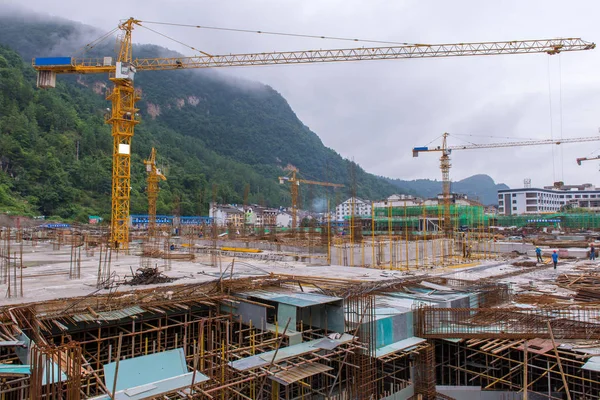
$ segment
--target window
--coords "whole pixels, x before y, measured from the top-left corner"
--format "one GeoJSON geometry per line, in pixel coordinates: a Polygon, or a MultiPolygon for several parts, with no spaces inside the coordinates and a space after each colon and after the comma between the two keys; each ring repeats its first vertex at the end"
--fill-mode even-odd
{"type": "Polygon", "coordinates": [[[518,201],[514,200],[513,199],[512,204],[517,204],[517,202],[518,201]]]}
{"type": "Polygon", "coordinates": [[[560,198],[563,199],[566,197],[564,195],[560,195],[560,198]]]}
{"type": "Polygon", "coordinates": [[[513,207],[513,211],[516,211],[517,209],[517,207],[513,207]]]}
{"type": "Polygon", "coordinates": [[[515,195],[513,192],[512,197],[516,197],[516,193],[515,195]]]}
{"type": "Polygon", "coordinates": [[[590,196],[587,195],[583,195],[583,198],[587,198],[590,196]]]}
{"type": "Polygon", "coordinates": [[[581,195],[575,195],[575,197],[576,199],[581,198],[581,195]]]}

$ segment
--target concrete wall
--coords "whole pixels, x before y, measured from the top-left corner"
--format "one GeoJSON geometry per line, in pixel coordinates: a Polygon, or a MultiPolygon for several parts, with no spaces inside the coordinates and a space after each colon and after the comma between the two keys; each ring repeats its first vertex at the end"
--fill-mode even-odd
{"type": "MultiPolygon", "coordinates": [[[[266,251],[274,251],[296,253],[308,253],[308,249],[304,247],[284,245],[277,243],[266,241],[252,241],[236,240],[218,239],[216,244],[217,248],[224,247],[250,248],[254,249],[258,249],[266,251]]],[[[310,248],[311,253],[320,254],[326,254],[326,246],[318,246],[316,245],[310,248]]],[[[213,240],[209,239],[195,241],[202,247],[211,248],[213,245],[213,240]]]]}
{"type": "Polygon", "coordinates": [[[414,336],[413,327],[413,315],[412,311],[404,313],[390,316],[386,318],[381,318],[376,320],[376,347],[382,347],[407,338],[413,336],[414,336]]]}
{"type": "MultiPolygon", "coordinates": [[[[456,399],[465,400],[521,400],[524,394],[510,391],[502,391],[482,390],[481,387],[455,386],[442,386],[438,385],[436,388],[438,392],[456,399]]],[[[548,396],[530,392],[528,392],[528,400],[539,400],[548,399],[548,396]]],[[[563,394],[554,392],[552,394],[553,398],[563,398],[563,394]]]]}
{"type": "Polygon", "coordinates": [[[407,400],[414,396],[414,387],[415,386],[411,385],[393,394],[382,399],[383,400],[407,400]]]}

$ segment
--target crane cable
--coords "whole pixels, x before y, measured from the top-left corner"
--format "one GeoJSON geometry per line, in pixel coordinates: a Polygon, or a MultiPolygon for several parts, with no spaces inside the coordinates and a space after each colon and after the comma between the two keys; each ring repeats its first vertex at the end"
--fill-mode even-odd
{"type": "Polygon", "coordinates": [[[94,40],[82,47],[77,50],[76,50],[74,54],[80,54],[78,53],[84,54],[92,49],[112,35],[114,33],[120,29],[116,27],[94,40]]]}
{"type": "Polygon", "coordinates": [[[143,25],[138,25],[140,26],[145,29],[146,29],[163,37],[173,41],[179,44],[192,50],[200,53],[206,56],[211,57],[212,57],[212,55],[207,53],[192,46],[186,44],[178,40],[167,35],[150,28],[147,27],[143,25]]]}
{"type": "MultiPolygon", "coordinates": [[[[547,67],[548,81],[548,92],[549,100],[550,128],[550,132],[551,138],[553,141],[553,119],[552,98],[551,85],[550,62],[550,57],[548,57],[547,67]]],[[[553,182],[556,182],[556,174],[555,157],[554,146],[552,146],[552,162],[553,182]]]]}
{"type": "Polygon", "coordinates": [[[486,135],[463,134],[453,134],[453,136],[477,137],[487,138],[500,139],[507,139],[520,141],[527,140],[539,140],[539,138],[520,138],[500,136],[486,135]]]}
{"type": "MultiPolygon", "coordinates": [[[[559,105],[560,127],[560,138],[562,142],[563,136],[563,118],[562,95],[562,70],[561,55],[559,52],[558,56],[559,66],[559,105]]],[[[563,148],[561,145],[560,150],[561,174],[561,180],[565,181],[564,180],[564,159],[563,148]]]]}
{"type": "Polygon", "coordinates": [[[404,45],[418,45],[415,43],[411,43],[391,41],[372,40],[366,39],[352,38],[317,35],[291,33],[256,30],[232,28],[218,27],[197,25],[151,21],[140,21],[146,24],[151,24],[194,28],[210,30],[224,31],[242,33],[251,33],[267,35],[271,35],[293,37],[334,40],[358,42],[383,44],[404,45]]]}

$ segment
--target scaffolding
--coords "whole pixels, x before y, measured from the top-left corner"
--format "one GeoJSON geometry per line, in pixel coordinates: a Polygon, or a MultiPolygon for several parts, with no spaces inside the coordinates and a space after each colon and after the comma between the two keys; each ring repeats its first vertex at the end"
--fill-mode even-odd
{"type": "Polygon", "coordinates": [[[565,394],[569,394],[571,399],[582,399],[595,400],[600,399],[600,381],[598,371],[584,368],[590,356],[583,353],[561,348],[556,348],[557,344],[550,340],[529,340],[467,339],[454,342],[443,340],[435,340],[436,373],[438,385],[477,387],[484,391],[504,392],[508,396],[509,392],[522,394],[525,386],[528,394],[535,395],[535,398],[557,400],[565,398],[565,394]]]}

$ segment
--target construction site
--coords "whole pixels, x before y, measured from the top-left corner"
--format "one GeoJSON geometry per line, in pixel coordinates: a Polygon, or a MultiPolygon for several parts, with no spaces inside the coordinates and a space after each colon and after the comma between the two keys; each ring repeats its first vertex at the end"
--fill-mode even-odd
{"type": "MultiPolygon", "coordinates": [[[[451,150],[559,144],[553,140],[448,147],[445,133],[441,147],[415,147],[412,153],[441,152],[442,198],[438,206],[372,208],[372,215],[350,215],[337,230],[329,219],[318,227],[300,228],[297,218],[299,185],[310,184],[339,188],[341,184],[300,179],[294,171],[278,180],[290,185],[292,221],[289,230],[237,231],[214,223],[158,224],[156,215],[159,184],[168,177],[157,167],[155,148],[144,162],[147,175],[148,219],[144,227],[131,227],[130,209],[132,137],[139,120],[136,105],[140,95],[133,85],[135,72],[237,66],[464,56],[541,53],[546,55],[594,49],[595,44],[578,39],[562,39],[384,47],[310,51],[146,59],[132,58],[132,30],[143,22],[131,18],[119,24],[118,58],[36,57],[39,88],[52,89],[58,74],[107,74],[114,85],[107,97],[112,106],[105,117],[112,130],[113,146],[111,218],[108,225],[24,224],[13,219],[0,229],[0,329],[0,399],[250,399],[356,399],[433,400],[600,399],[600,270],[590,247],[600,236],[600,219],[593,213],[528,216],[489,217],[482,206],[460,207],[452,204],[449,172],[451,150]],[[552,264],[552,254],[558,254],[557,266],[552,264]]],[[[560,139],[562,143],[600,140],[592,138],[560,139]]]]}
{"type": "Polygon", "coordinates": [[[600,299],[598,263],[588,260],[588,246],[599,234],[592,231],[531,233],[521,242],[503,241],[504,233],[488,238],[489,226],[468,233],[453,231],[451,236],[429,234],[430,238],[378,235],[321,241],[321,233],[289,232],[271,240],[246,237],[224,240],[217,229],[200,239],[197,232],[204,227],[182,227],[178,237],[161,228],[150,239],[146,233],[134,233],[128,250],[111,248],[109,231],[91,227],[41,228],[3,228],[0,275],[5,296],[1,301],[1,398],[96,399],[162,398],[281,399],[596,399],[600,398],[600,299]],[[543,249],[544,262],[535,262],[535,242],[543,249]],[[549,256],[557,248],[561,255],[555,270],[549,256]],[[473,251],[465,256],[461,249],[464,241],[473,251]]]}

